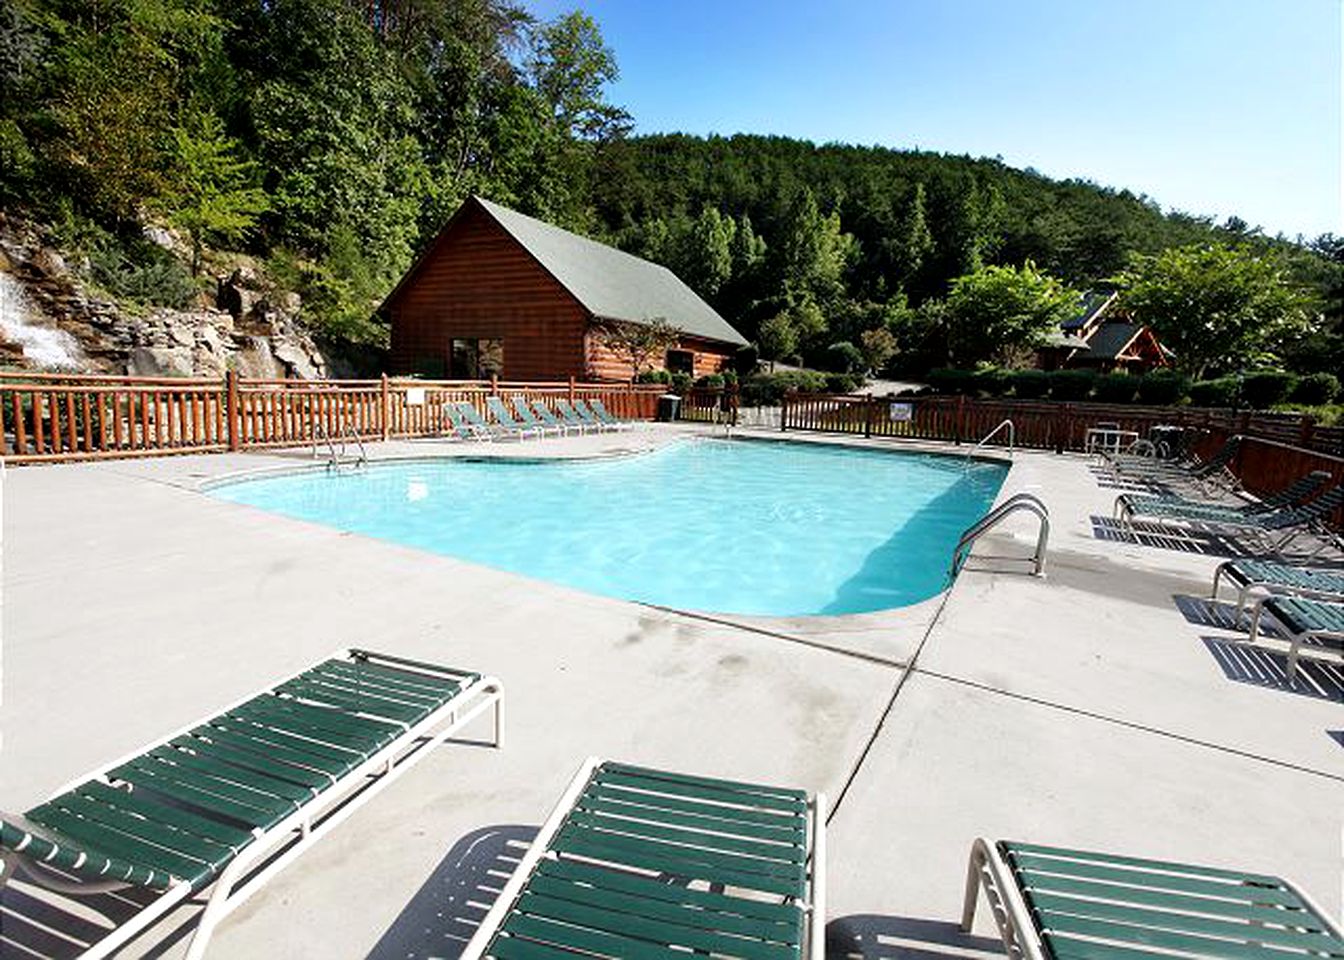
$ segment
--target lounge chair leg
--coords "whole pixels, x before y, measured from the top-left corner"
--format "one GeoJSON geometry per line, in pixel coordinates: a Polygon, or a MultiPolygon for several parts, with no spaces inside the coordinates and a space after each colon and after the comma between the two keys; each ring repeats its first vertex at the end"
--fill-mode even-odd
{"type": "Polygon", "coordinates": [[[968,933],[972,931],[979,898],[980,886],[983,880],[987,854],[981,841],[977,840],[972,849],[968,863],[961,926],[963,932],[968,933]]]}
{"type": "Polygon", "coordinates": [[[17,872],[18,860],[17,855],[11,854],[8,856],[0,859],[0,891],[3,891],[10,878],[17,872]]]}
{"type": "Polygon", "coordinates": [[[1260,601],[1254,606],[1251,617],[1249,628],[1248,641],[1254,643],[1258,637],[1260,629],[1260,623],[1263,612],[1263,601],[1260,601]]]}
{"type": "Polygon", "coordinates": [[[1286,679],[1288,684],[1292,687],[1295,683],[1299,657],[1299,646],[1302,638],[1295,638],[1291,644],[1287,659],[1286,679]]]}
{"type": "Polygon", "coordinates": [[[234,882],[232,863],[218,879],[202,913],[192,937],[184,960],[199,960],[203,957],[214,929],[226,913],[225,905],[234,882]]]}
{"type": "Polygon", "coordinates": [[[502,697],[498,697],[495,701],[494,706],[494,745],[496,749],[502,748],[502,728],[503,701],[502,697]]]}

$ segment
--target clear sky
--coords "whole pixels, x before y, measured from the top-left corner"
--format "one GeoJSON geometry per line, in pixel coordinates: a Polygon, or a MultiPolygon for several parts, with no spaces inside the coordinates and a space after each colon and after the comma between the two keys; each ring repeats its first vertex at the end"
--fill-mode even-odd
{"type": "Polygon", "coordinates": [[[543,19],[580,7],[597,20],[622,72],[609,98],[635,115],[638,133],[771,133],[810,139],[990,156],[1058,178],[1080,177],[1146,194],[1167,208],[1222,218],[1233,213],[1273,234],[1343,233],[1341,139],[1343,0],[530,0],[528,7],[543,19]]]}

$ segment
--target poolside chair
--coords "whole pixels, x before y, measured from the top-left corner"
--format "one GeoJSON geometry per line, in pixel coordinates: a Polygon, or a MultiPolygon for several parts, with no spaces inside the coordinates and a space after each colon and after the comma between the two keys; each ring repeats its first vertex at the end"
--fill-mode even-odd
{"type": "MultiPolygon", "coordinates": [[[[1160,527],[1160,535],[1193,542],[1195,533],[1240,536],[1251,538],[1264,553],[1278,554],[1302,534],[1316,529],[1319,523],[1344,506],[1344,486],[1336,486],[1304,504],[1276,509],[1265,514],[1229,516],[1192,512],[1152,519],[1160,527]]],[[[1129,535],[1134,535],[1133,516],[1121,515],[1121,526],[1129,535]]]]}
{"type": "Polygon", "coordinates": [[[1265,514],[1281,508],[1299,504],[1318,493],[1331,479],[1330,472],[1321,470],[1312,472],[1294,481],[1275,493],[1262,499],[1233,504],[1195,499],[1174,494],[1137,496],[1130,493],[1120,494],[1115,501],[1113,516],[1175,516],[1194,515],[1216,519],[1225,517],[1234,518],[1265,514]]]}
{"type": "Polygon", "coordinates": [[[1225,580],[1237,588],[1236,614],[1240,617],[1251,591],[1263,591],[1267,594],[1282,593],[1328,599],[1344,599],[1344,567],[1334,569],[1306,567],[1266,559],[1231,559],[1220,563],[1215,569],[1210,596],[1213,601],[1219,598],[1220,581],[1225,580]]]}
{"type": "Polygon", "coordinates": [[[576,398],[572,406],[579,418],[589,425],[591,429],[602,431],[617,431],[622,428],[617,422],[609,421],[598,416],[591,409],[584,398],[576,398]]]}
{"type": "Polygon", "coordinates": [[[497,747],[503,686],[493,677],[351,648],[86,776],[19,817],[0,814],[0,884],[17,875],[62,895],[96,894],[138,887],[147,905],[88,948],[85,957],[103,957],[122,947],[183,901],[209,889],[187,956],[200,958],[216,925],[285,865],[471,720],[493,706],[497,747]]]}
{"type": "Polygon", "coordinates": [[[595,424],[590,422],[579,415],[566,399],[555,398],[554,402],[557,413],[565,425],[582,433],[600,428],[595,424]]]}
{"type": "Polygon", "coordinates": [[[457,404],[458,411],[463,420],[478,432],[496,438],[507,438],[521,440],[523,435],[520,429],[501,423],[492,425],[485,420],[473,404],[463,400],[457,404]]]}
{"type": "Polygon", "coordinates": [[[809,799],[803,791],[676,774],[590,758],[581,767],[466,948],[461,960],[543,958],[672,958],[709,955],[756,960],[824,960],[824,797],[809,799]]]}
{"type": "Polygon", "coordinates": [[[614,429],[630,429],[634,426],[630,421],[622,420],[611,413],[600,398],[593,397],[587,399],[587,404],[594,416],[603,423],[614,429]]]}
{"type": "Polygon", "coordinates": [[[1256,603],[1252,611],[1248,641],[1254,645],[1260,638],[1262,620],[1267,613],[1286,635],[1289,642],[1286,677],[1289,683],[1294,682],[1303,644],[1323,642],[1333,645],[1344,645],[1344,598],[1337,602],[1302,596],[1272,595],[1256,603]]]}
{"type": "Polygon", "coordinates": [[[482,422],[478,423],[472,421],[465,413],[465,409],[471,409],[474,414],[474,409],[468,404],[460,402],[448,402],[443,405],[444,415],[448,420],[454,432],[460,439],[486,442],[494,440],[494,434],[482,422]]]}
{"type": "Polygon", "coordinates": [[[530,405],[537,418],[549,428],[555,429],[563,435],[567,435],[571,430],[580,428],[573,427],[557,418],[541,399],[533,399],[530,405]]]}
{"type": "Polygon", "coordinates": [[[544,429],[540,426],[531,426],[516,419],[501,397],[489,396],[486,401],[488,408],[501,428],[512,435],[522,439],[532,435],[540,438],[544,436],[544,429]]]}
{"type": "Polygon", "coordinates": [[[513,395],[513,406],[522,424],[537,431],[543,437],[548,433],[553,433],[558,436],[565,432],[564,426],[557,421],[549,424],[543,421],[536,413],[526,397],[519,395],[513,395]]]}
{"type": "Polygon", "coordinates": [[[978,839],[971,849],[961,927],[966,933],[972,929],[979,891],[983,888],[1009,957],[1015,960],[1155,960],[1177,957],[1193,960],[1319,960],[1344,957],[1344,932],[1312,899],[1289,880],[1260,874],[1022,843],[978,839]]]}
{"type": "Polygon", "coordinates": [[[1207,489],[1220,479],[1233,489],[1240,485],[1236,477],[1229,472],[1228,466],[1239,450],[1242,437],[1235,434],[1226,440],[1221,448],[1205,461],[1193,459],[1186,462],[1176,462],[1146,458],[1128,459],[1108,458],[1115,480],[1139,480],[1166,485],[1182,483],[1194,484],[1201,489],[1207,489]]]}

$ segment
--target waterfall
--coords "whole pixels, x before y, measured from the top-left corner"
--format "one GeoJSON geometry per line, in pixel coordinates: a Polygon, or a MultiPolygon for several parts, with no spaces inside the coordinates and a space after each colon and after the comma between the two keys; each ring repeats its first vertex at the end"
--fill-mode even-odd
{"type": "Polygon", "coordinates": [[[29,322],[25,297],[18,280],[0,270],[0,336],[20,347],[25,358],[40,369],[54,369],[77,370],[83,366],[83,358],[78,344],[68,333],[57,328],[38,326],[29,322]]]}

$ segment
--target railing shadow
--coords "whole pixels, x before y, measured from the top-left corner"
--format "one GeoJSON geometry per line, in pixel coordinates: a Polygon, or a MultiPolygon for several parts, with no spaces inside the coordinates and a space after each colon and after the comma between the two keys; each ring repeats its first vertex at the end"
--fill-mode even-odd
{"type": "Polygon", "coordinates": [[[1162,525],[1136,521],[1125,527],[1116,518],[1092,514],[1090,518],[1095,539],[1218,557],[1229,558],[1247,555],[1246,551],[1238,546],[1234,540],[1202,531],[1181,531],[1177,534],[1162,525]]]}
{"type": "Polygon", "coordinates": [[[1234,604],[1225,603],[1205,597],[1180,594],[1175,594],[1172,598],[1177,608],[1189,623],[1203,627],[1227,630],[1245,634],[1248,630],[1246,610],[1238,618],[1234,604]]]}
{"type": "Polygon", "coordinates": [[[1247,643],[1215,637],[1202,637],[1203,641],[1228,679],[1256,686],[1282,690],[1299,696],[1344,703],[1344,665],[1304,657],[1298,661],[1296,675],[1293,681],[1288,681],[1286,674],[1286,658],[1284,654],[1247,643]]]}
{"type": "Polygon", "coordinates": [[[27,957],[60,960],[79,956],[116,926],[126,923],[155,896],[139,888],[129,888],[124,892],[79,896],[57,896],[38,889],[21,878],[11,880],[0,892],[0,957],[27,957]]]}
{"type": "Polygon", "coordinates": [[[516,825],[497,825],[475,830],[458,840],[368,954],[369,960],[415,960],[432,957],[453,960],[459,957],[537,833],[536,827],[516,825]]]}
{"type": "Polygon", "coordinates": [[[833,919],[826,927],[826,955],[829,960],[945,960],[952,958],[1002,957],[1004,951],[999,940],[963,933],[955,922],[899,916],[857,914],[833,919]]]}

